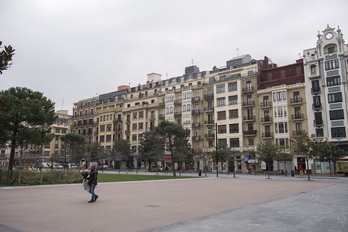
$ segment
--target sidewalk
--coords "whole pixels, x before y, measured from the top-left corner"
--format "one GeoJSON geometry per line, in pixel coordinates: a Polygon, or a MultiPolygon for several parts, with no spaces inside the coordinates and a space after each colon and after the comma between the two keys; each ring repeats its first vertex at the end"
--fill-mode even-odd
{"type": "Polygon", "coordinates": [[[154,232],[161,231],[249,231],[292,231],[296,230],[317,231],[347,231],[348,225],[348,201],[347,197],[348,178],[340,177],[335,178],[319,177],[311,177],[312,181],[307,181],[306,177],[271,176],[271,180],[264,175],[257,176],[240,174],[233,179],[233,175],[219,174],[219,179],[213,174],[209,174],[208,178],[173,180],[108,183],[100,183],[95,191],[100,197],[96,203],[88,204],[91,195],[84,191],[81,184],[47,186],[13,187],[0,188],[0,231],[12,232],[63,231],[150,231],[154,232]]]}

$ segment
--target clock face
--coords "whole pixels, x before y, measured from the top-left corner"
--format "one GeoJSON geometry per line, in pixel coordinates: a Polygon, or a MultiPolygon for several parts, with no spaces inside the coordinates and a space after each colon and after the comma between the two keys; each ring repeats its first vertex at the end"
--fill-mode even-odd
{"type": "Polygon", "coordinates": [[[325,37],[327,39],[331,39],[333,36],[334,35],[330,32],[326,34],[325,37]]]}

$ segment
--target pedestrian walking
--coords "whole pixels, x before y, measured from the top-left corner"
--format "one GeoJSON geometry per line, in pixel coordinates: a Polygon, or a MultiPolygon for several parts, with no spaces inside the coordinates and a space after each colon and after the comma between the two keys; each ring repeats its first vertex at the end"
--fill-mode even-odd
{"type": "Polygon", "coordinates": [[[89,192],[92,196],[91,200],[89,201],[88,202],[88,203],[92,203],[96,201],[97,200],[99,196],[94,192],[98,181],[98,173],[96,169],[96,165],[92,164],[94,165],[91,165],[90,170],[91,170],[88,178],[88,184],[90,187],[89,192]]]}

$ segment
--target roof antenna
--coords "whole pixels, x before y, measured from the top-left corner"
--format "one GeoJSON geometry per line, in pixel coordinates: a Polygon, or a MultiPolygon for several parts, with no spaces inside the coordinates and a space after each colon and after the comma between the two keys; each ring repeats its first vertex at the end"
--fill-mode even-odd
{"type": "Polygon", "coordinates": [[[62,99],[62,111],[64,108],[64,99],[62,99]]]}
{"type": "Polygon", "coordinates": [[[239,48],[235,49],[237,50],[237,57],[239,57],[239,48]]]}

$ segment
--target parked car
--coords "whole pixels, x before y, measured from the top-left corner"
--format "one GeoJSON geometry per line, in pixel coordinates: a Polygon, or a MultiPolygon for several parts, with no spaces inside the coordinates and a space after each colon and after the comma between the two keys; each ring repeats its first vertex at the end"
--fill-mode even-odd
{"type": "Polygon", "coordinates": [[[54,163],[53,166],[54,169],[63,169],[63,165],[62,164],[54,163]]]}
{"type": "Polygon", "coordinates": [[[51,167],[51,163],[46,162],[42,162],[41,167],[44,168],[50,168],[51,167]]]}

